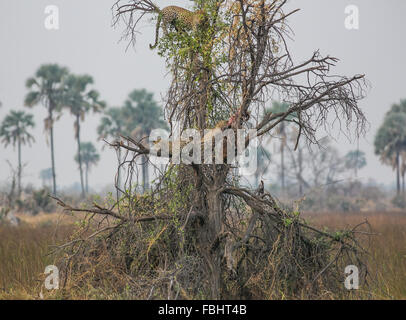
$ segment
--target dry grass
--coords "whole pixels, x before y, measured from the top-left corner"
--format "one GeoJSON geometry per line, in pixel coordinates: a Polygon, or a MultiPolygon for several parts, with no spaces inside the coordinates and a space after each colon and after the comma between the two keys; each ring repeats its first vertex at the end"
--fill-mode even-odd
{"type": "Polygon", "coordinates": [[[65,241],[72,233],[74,227],[72,223],[67,221],[59,221],[59,215],[40,215],[36,217],[27,217],[19,216],[22,220],[22,224],[19,228],[8,226],[0,226],[0,299],[34,299],[39,298],[39,294],[43,283],[43,275],[45,267],[54,263],[53,258],[48,255],[51,245],[65,241]]]}
{"type": "MultiPolygon", "coordinates": [[[[19,229],[0,225],[0,299],[38,299],[43,282],[43,273],[46,266],[54,263],[53,259],[47,255],[50,245],[64,241],[73,233],[73,224],[74,220],[70,218],[60,221],[59,215],[40,215],[33,218],[21,217],[25,221],[19,229]]],[[[373,213],[351,214],[334,213],[312,214],[307,213],[304,217],[317,226],[327,227],[334,229],[356,225],[367,218],[377,236],[373,236],[369,244],[371,273],[375,279],[369,292],[361,290],[354,294],[354,299],[406,299],[406,214],[398,213],[373,213]]],[[[68,293],[69,298],[87,299],[92,298],[87,294],[83,297],[68,293]]],[[[57,296],[49,296],[44,292],[45,297],[59,297],[57,296]]],[[[118,293],[114,293],[114,297],[119,298],[118,293]]],[[[105,298],[113,297],[106,293],[105,298]]]]}
{"type": "Polygon", "coordinates": [[[367,245],[370,253],[369,260],[371,279],[376,279],[371,285],[371,289],[368,293],[360,290],[358,298],[369,298],[371,293],[372,298],[383,299],[406,299],[406,213],[397,212],[387,213],[361,213],[357,214],[329,213],[313,215],[309,214],[306,215],[309,221],[319,226],[326,226],[333,229],[352,226],[357,224],[367,219],[376,235],[372,237],[367,245]]]}

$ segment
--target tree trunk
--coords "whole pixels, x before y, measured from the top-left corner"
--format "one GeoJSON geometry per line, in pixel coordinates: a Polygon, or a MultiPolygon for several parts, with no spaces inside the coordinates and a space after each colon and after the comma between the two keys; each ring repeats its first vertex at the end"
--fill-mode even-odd
{"type": "Polygon", "coordinates": [[[145,156],[143,156],[142,159],[142,172],[143,190],[144,194],[149,188],[149,175],[148,168],[149,170],[148,162],[148,158],[145,156]]]}
{"type": "Polygon", "coordinates": [[[21,194],[21,181],[22,171],[21,154],[21,139],[19,135],[18,140],[18,198],[20,198],[21,194]]]}
{"type": "Polygon", "coordinates": [[[150,187],[149,182],[150,181],[149,176],[149,165],[148,158],[146,158],[147,162],[145,163],[146,177],[146,185],[147,191],[150,187]]]}
{"type": "Polygon", "coordinates": [[[399,197],[400,193],[400,154],[398,150],[396,153],[396,174],[397,194],[399,197]]]}
{"type": "Polygon", "coordinates": [[[259,169],[257,169],[255,175],[254,174],[255,184],[258,185],[259,185],[260,181],[259,169]]]}
{"type": "Polygon", "coordinates": [[[54,149],[54,145],[53,118],[53,111],[52,113],[53,108],[51,105],[51,110],[49,111],[50,129],[51,149],[51,162],[52,170],[53,190],[53,194],[56,195],[57,191],[56,181],[55,162],[54,149]]]}
{"type": "Polygon", "coordinates": [[[282,122],[280,125],[280,131],[282,139],[281,146],[281,150],[280,148],[281,154],[281,182],[282,194],[284,194],[285,190],[285,175],[284,156],[284,149],[286,140],[285,127],[284,123],[282,122]]]}
{"type": "MultiPolygon", "coordinates": [[[[199,164],[196,174],[196,180],[197,197],[195,205],[202,216],[204,221],[197,229],[196,239],[200,255],[204,258],[205,263],[207,267],[208,277],[210,284],[210,298],[216,300],[221,299],[222,286],[221,275],[221,262],[222,222],[223,206],[220,189],[225,185],[226,173],[225,168],[220,169],[215,165],[210,166],[213,171],[208,180],[203,179],[203,166],[199,164]]],[[[202,60],[206,68],[199,67],[198,58],[194,59],[193,63],[196,70],[200,70],[201,78],[199,82],[200,90],[200,96],[196,99],[199,106],[196,117],[198,129],[202,132],[207,126],[207,106],[209,102],[210,80],[211,68],[211,59],[210,55],[203,55],[202,60]]]]}
{"type": "Polygon", "coordinates": [[[281,183],[282,193],[284,193],[285,189],[285,178],[284,157],[284,142],[282,142],[281,149],[281,183]]]}
{"type": "Polygon", "coordinates": [[[210,299],[217,300],[221,299],[222,286],[221,275],[221,250],[222,212],[222,204],[221,195],[218,190],[218,188],[213,185],[211,186],[206,186],[198,190],[198,201],[201,201],[198,210],[202,216],[203,220],[196,231],[196,238],[198,251],[203,258],[206,266],[207,277],[210,284],[210,299]]]}
{"type": "Polygon", "coordinates": [[[88,195],[89,191],[88,176],[89,169],[89,165],[87,163],[85,167],[86,181],[86,192],[88,195]]]}
{"type": "Polygon", "coordinates": [[[210,243],[216,247],[210,248],[210,260],[208,261],[211,266],[211,298],[217,300],[221,299],[221,242],[217,245],[214,243],[220,239],[217,238],[221,235],[222,227],[222,202],[219,194],[216,189],[208,192],[208,223],[210,238],[210,243]]]}
{"type": "Polygon", "coordinates": [[[118,153],[118,164],[117,181],[117,186],[118,186],[120,190],[121,188],[121,165],[120,167],[121,161],[121,148],[119,148],[118,153]]]}
{"type": "Polygon", "coordinates": [[[81,156],[80,139],[80,115],[77,115],[76,118],[76,131],[77,129],[76,135],[78,151],[78,157],[80,176],[82,193],[82,198],[85,198],[85,191],[83,175],[82,162],[81,156]]]}
{"type": "Polygon", "coordinates": [[[299,180],[299,193],[301,197],[303,194],[303,179],[302,181],[303,173],[303,159],[302,150],[299,146],[298,153],[298,163],[300,179],[299,180]]]}

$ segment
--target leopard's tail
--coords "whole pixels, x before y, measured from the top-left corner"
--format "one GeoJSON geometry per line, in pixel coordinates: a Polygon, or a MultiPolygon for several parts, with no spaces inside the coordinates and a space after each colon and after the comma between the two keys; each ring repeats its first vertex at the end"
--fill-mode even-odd
{"type": "Polygon", "coordinates": [[[151,1],[148,1],[149,6],[151,7],[152,11],[154,11],[158,13],[160,12],[160,8],[151,1]]]}
{"type": "Polygon", "coordinates": [[[156,35],[155,44],[153,45],[150,44],[150,49],[152,50],[156,48],[158,44],[159,35],[159,31],[162,19],[162,16],[161,11],[158,16],[158,20],[156,26],[156,35]]]}

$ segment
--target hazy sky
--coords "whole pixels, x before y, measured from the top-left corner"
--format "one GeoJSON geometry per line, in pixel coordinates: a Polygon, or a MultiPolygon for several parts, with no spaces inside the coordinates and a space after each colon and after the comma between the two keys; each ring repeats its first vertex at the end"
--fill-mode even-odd
{"type": "MultiPolygon", "coordinates": [[[[34,74],[40,65],[46,63],[56,63],[66,66],[74,73],[88,73],[95,78],[95,87],[110,106],[120,106],[130,91],[136,88],[146,88],[154,93],[159,102],[170,81],[166,74],[164,61],[147,46],[154,40],[154,26],[146,22],[141,30],[135,50],[131,49],[126,52],[126,42],[119,42],[123,27],[111,28],[112,16],[110,9],[115,0],[0,0],[0,100],[3,105],[0,109],[0,122],[11,109],[22,109],[25,93],[25,80],[34,74]],[[46,15],[44,11],[47,5],[58,5],[60,17],[60,29],[50,31],[43,26],[46,15]]],[[[371,126],[365,138],[360,140],[360,149],[367,153],[368,166],[359,173],[363,179],[374,178],[377,182],[392,183],[394,176],[390,168],[383,167],[373,152],[373,139],[385,113],[394,102],[406,97],[406,65],[404,61],[406,44],[404,43],[406,0],[375,1],[361,0],[336,0],[332,1],[320,0],[291,1],[288,6],[302,9],[288,20],[295,33],[295,39],[290,48],[295,61],[299,63],[310,56],[315,49],[319,49],[324,56],[328,54],[341,59],[333,73],[346,75],[365,74],[371,85],[367,97],[360,103],[371,126]],[[346,5],[358,5],[360,12],[360,30],[347,30],[344,25],[346,5]]],[[[58,183],[67,186],[79,181],[77,166],[73,159],[76,150],[72,116],[65,114],[55,125],[56,166],[58,183]]],[[[40,170],[50,167],[50,154],[43,130],[43,120],[46,116],[45,107],[39,106],[30,111],[35,114],[36,128],[34,132],[36,143],[31,147],[23,147],[23,160],[28,163],[24,173],[24,183],[41,184],[38,176],[40,170]]],[[[82,141],[93,141],[102,154],[101,162],[90,174],[90,184],[99,189],[113,182],[116,160],[114,152],[107,148],[102,149],[104,143],[97,141],[96,129],[101,116],[89,115],[82,127],[82,141]]],[[[5,160],[17,161],[16,150],[0,146],[0,184],[11,176],[5,160]]],[[[337,141],[336,146],[342,154],[357,147],[352,145],[342,136],[337,141]]],[[[190,1],[155,1],[162,7],[169,4],[190,6],[190,1]]]]}

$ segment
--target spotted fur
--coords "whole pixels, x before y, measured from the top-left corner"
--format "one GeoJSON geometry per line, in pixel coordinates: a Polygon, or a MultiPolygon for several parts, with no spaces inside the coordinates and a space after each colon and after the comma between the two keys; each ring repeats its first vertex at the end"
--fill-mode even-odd
{"type": "Polygon", "coordinates": [[[159,35],[159,30],[161,26],[161,22],[163,25],[163,29],[166,35],[168,32],[168,27],[174,27],[177,32],[182,31],[186,31],[194,29],[201,25],[204,21],[204,14],[202,10],[195,11],[195,12],[176,6],[169,6],[164,8],[159,11],[158,20],[156,26],[156,38],[154,46],[150,44],[150,48],[153,49],[158,45],[159,35]]]}

